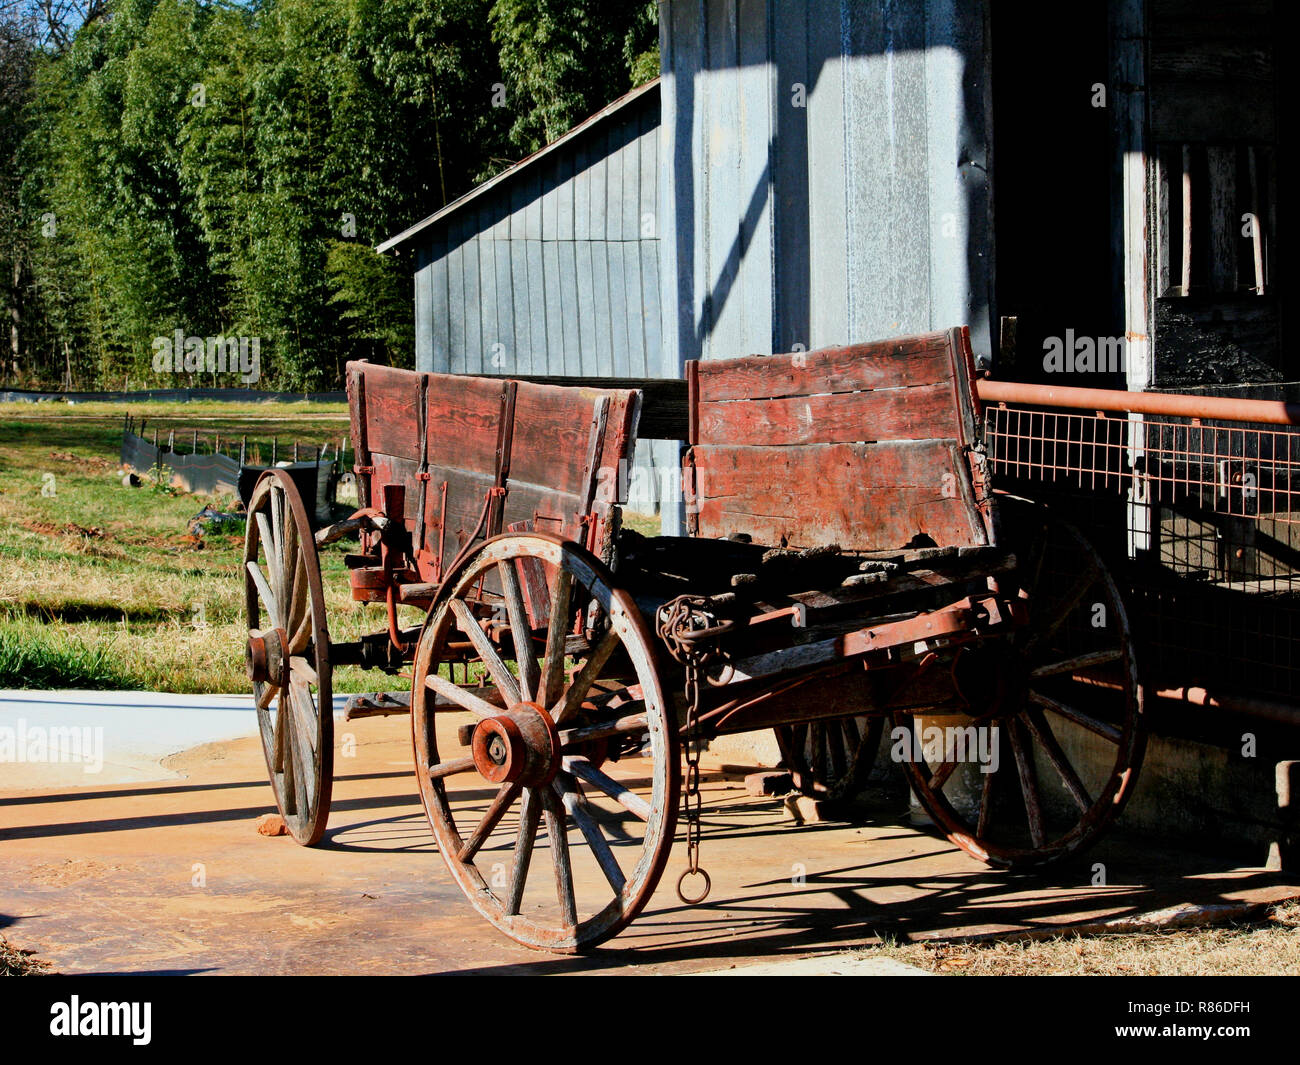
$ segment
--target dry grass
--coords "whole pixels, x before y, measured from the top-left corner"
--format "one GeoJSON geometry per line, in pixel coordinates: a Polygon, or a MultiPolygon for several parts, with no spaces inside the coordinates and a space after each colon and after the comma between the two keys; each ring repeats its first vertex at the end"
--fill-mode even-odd
{"type": "Polygon", "coordinates": [[[31,952],[14,948],[4,936],[0,935],[0,976],[16,976],[53,975],[49,962],[41,961],[35,958],[31,952]]]}
{"type": "Polygon", "coordinates": [[[864,953],[870,957],[885,957],[941,975],[1300,975],[1300,902],[1292,901],[1274,907],[1266,918],[1257,922],[1146,933],[1096,936],[1063,936],[1049,940],[889,945],[864,953]]]}

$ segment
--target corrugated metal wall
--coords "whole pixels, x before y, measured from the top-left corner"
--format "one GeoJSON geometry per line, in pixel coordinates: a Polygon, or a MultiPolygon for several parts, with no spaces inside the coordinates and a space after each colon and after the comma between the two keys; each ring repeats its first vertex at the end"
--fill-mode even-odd
{"type": "Polygon", "coordinates": [[[416,238],[416,368],[434,371],[643,377],[656,375],[661,362],[661,299],[657,225],[659,109],[658,91],[650,90],[458,209],[416,238]]]}
{"type": "Polygon", "coordinates": [[[990,352],[992,249],[988,188],[990,112],[984,3],[976,0],[665,0],[660,5],[664,142],[662,199],[664,277],[676,279],[676,299],[665,299],[663,375],[678,375],[685,360],[814,348],[969,323],[976,353],[990,352]]]}

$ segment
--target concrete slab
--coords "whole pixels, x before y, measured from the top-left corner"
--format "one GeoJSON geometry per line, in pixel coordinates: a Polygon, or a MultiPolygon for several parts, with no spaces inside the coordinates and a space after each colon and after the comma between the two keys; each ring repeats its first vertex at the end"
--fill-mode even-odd
{"type": "MultiPolygon", "coordinates": [[[[420,807],[411,766],[409,724],[403,717],[354,721],[339,726],[334,813],[323,846],[304,850],[288,838],[257,835],[256,819],[274,808],[259,743],[250,738],[208,744],[162,760],[180,780],[0,791],[0,926],[14,943],[36,950],[65,972],[268,973],[692,973],[838,953],[881,941],[1038,929],[1144,913],[1180,904],[1216,905],[1300,895],[1294,878],[1112,836],[1078,866],[1035,877],[990,871],[943,841],[886,816],[854,824],[790,825],[779,799],[748,796],[741,777],[705,763],[703,863],[713,876],[713,896],[694,909],[679,903],[671,886],[685,863],[680,845],[650,906],[622,935],[586,957],[554,957],[520,948],[478,917],[444,868],[420,807]]],[[[649,767],[624,758],[617,772],[644,776],[649,767]]],[[[449,746],[456,721],[445,722],[449,746]]]]}
{"type": "MultiPolygon", "coordinates": [[[[150,692],[0,690],[0,789],[97,786],[179,779],[180,774],[162,767],[165,757],[205,743],[257,735],[256,716],[250,696],[190,695],[150,692]]],[[[346,696],[335,698],[336,716],[341,715],[346,696]]]]}

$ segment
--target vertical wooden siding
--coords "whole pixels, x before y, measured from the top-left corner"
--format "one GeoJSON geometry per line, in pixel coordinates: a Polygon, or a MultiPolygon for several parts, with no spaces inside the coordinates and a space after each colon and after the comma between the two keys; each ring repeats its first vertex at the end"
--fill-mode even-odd
{"type": "Polygon", "coordinates": [[[415,282],[416,366],[420,371],[499,374],[504,373],[641,377],[658,375],[660,364],[660,282],[657,225],[659,94],[651,91],[448,216],[418,239],[415,282]]]}
{"type": "Polygon", "coordinates": [[[990,352],[992,257],[987,183],[989,125],[984,0],[809,0],[801,5],[763,0],[679,0],[661,5],[665,174],[673,177],[662,253],[664,276],[676,279],[680,298],[665,307],[665,376],[679,374],[684,361],[807,349],[898,336],[968,322],[977,353],[990,352]]]}

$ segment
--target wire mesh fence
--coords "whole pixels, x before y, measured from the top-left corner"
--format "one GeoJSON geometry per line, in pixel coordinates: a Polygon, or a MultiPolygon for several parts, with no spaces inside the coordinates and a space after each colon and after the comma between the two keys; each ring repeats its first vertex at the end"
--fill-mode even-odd
{"type": "Polygon", "coordinates": [[[1261,698],[1293,699],[1300,693],[1300,426],[1103,411],[1091,412],[995,404],[986,408],[985,443],[995,486],[1051,503],[1087,532],[1124,581],[1147,680],[1163,688],[1199,687],[1261,698]]]}

